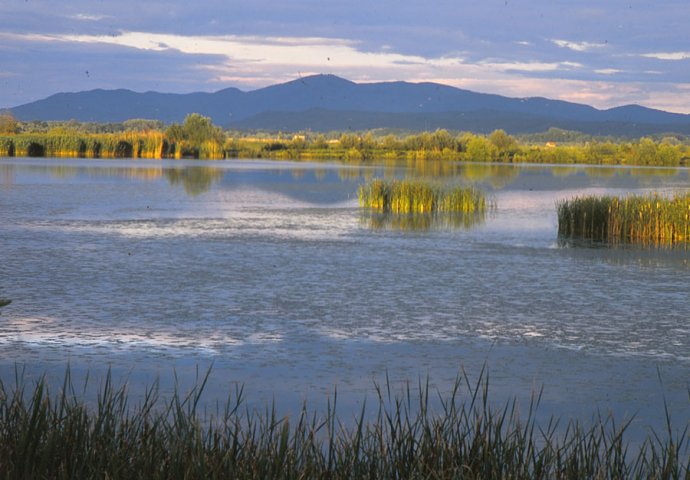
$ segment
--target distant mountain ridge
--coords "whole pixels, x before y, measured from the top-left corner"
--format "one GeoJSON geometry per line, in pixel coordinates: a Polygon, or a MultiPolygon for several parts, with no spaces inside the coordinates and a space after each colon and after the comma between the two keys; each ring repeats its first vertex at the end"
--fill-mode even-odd
{"type": "Polygon", "coordinates": [[[379,83],[357,83],[332,75],[315,75],[247,92],[234,88],[228,88],[212,93],[169,94],[154,92],[139,93],[128,90],[96,90],[74,93],[59,93],[38,101],[18,106],[10,109],[19,120],[71,120],[101,122],[119,122],[134,118],[158,119],[167,122],[181,122],[187,114],[194,112],[211,117],[216,124],[237,129],[295,130],[359,130],[375,128],[399,128],[409,130],[426,130],[440,128],[485,132],[500,128],[512,133],[533,133],[553,127],[577,130],[593,134],[634,136],[666,132],[690,134],[690,115],[671,113],[634,105],[602,110],[586,105],[538,97],[513,98],[492,94],[478,93],[436,83],[383,82],[379,83]]]}

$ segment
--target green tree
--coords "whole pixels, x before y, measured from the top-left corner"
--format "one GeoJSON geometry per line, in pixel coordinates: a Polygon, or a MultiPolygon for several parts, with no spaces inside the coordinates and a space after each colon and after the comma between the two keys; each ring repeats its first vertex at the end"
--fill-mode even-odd
{"type": "Polygon", "coordinates": [[[197,113],[193,113],[186,116],[182,127],[184,134],[185,140],[192,145],[197,147],[206,141],[216,142],[222,144],[224,140],[222,130],[213,124],[211,119],[197,113]]]}
{"type": "Polygon", "coordinates": [[[173,142],[180,142],[185,140],[185,134],[183,129],[181,125],[176,123],[174,123],[168,127],[165,134],[168,139],[173,142]]]}
{"type": "Polygon", "coordinates": [[[679,145],[673,145],[669,143],[661,141],[657,148],[657,163],[661,165],[678,165],[682,157],[682,153],[679,145]]]}
{"type": "Polygon", "coordinates": [[[327,149],[329,145],[328,144],[326,137],[322,134],[318,134],[312,141],[311,146],[315,149],[327,149]]]}
{"type": "Polygon", "coordinates": [[[340,146],[345,149],[358,148],[361,146],[361,142],[359,136],[351,133],[343,133],[340,137],[339,142],[340,146]]]}
{"type": "Polygon", "coordinates": [[[498,156],[498,150],[495,145],[484,136],[473,136],[467,140],[466,153],[468,160],[479,162],[488,162],[495,161],[498,156]]]}
{"type": "Polygon", "coordinates": [[[7,111],[8,112],[0,112],[0,134],[14,134],[18,133],[19,129],[19,124],[11,112],[7,111]]]}
{"type": "Polygon", "coordinates": [[[389,151],[393,151],[401,149],[402,145],[400,141],[393,135],[389,134],[384,137],[381,142],[382,149],[389,151]]]}
{"type": "Polygon", "coordinates": [[[517,147],[517,142],[512,136],[508,135],[505,131],[501,129],[497,129],[492,132],[489,136],[489,141],[495,145],[500,151],[508,151],[513,149],[517,147]]]}
{"type": "Polygon", "coordinates": [[[209,117],[203,116],[197,113],[193,113],[186,116],[182,125],[176,124],[169,126],[165,133],[167,139],[176,145],[177,152],[184,156],[192,156],[197,157],[201,155],[215,157],[221,150],[225,140],[225,136],[221,128],[214,125],[209,117]]]}
{"type": "Polygon", "coordinates": [[[634,149],[635,163],[638,165],[657,165],[657,144],[649,137],[642,137],[634,149]]]}
{"type": "Polygon", "coordinates": [[[431,136],[431,145],[433,150],[439,150],[450,149],[454,150],[456,147],[454,138],[450,134],[447,130],[443,129],[437,129],[431,136]]]}
{"type": "Polygon", "coordinates": [[[361,148],[368,149],[373,149],[377,147],[377,143],[376,140],[371,132],[367,132],[361,140],[361,148]]]}
{"type": "Polygon", "coordinates": [[[587,152],[588,163],[609,164],[616,163],[616,158],[619,150],[616,144],[609,142],[600,142],[594,141],[588,143],[585,148],[587,152]]]}

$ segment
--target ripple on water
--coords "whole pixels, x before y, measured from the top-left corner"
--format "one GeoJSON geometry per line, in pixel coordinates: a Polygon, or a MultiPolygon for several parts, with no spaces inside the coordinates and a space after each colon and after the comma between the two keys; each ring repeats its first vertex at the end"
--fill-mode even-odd
{"type": "MultiPolygon", "coordinates": [[[[326,205],[310,200],[322,194],[317,184],[267,176],[226,187],[223,183],[200,196],[187,196],[162,182],[143,188],[139,184],[85,185],[26,185],[11,191],[11,207],[4,214],[1,264],[13,283],[2,282],[0,293],[15,299],[12,308],[2,312],[0,343],[119,351],[132,350],[147,352],[183,350],[232,355],[249,345],[267,349],[315,338],[408,346],[412,351],[420,345],[451,344],[479,338],[511,345],[525,345],[616,355],[690,361],[690,331],[686,281],[690,266],[686,252],[667,253],[630,249],[559,248],[555,236],[555,201],[581,191],[571,187],[529,191],[553,181],[544,174],[528,185],[496,191],[497,211],[475,229],[414,232],[372,230],[362,223],[355,201],[343,194],[326,205]]],[[[583,190],[607,192],[605,187],[588,185],[583,190]]]]}

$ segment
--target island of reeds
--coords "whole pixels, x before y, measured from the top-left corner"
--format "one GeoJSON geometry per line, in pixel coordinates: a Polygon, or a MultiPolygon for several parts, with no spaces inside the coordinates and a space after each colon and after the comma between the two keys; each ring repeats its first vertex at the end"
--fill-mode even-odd
{"type": "Polygon", "coordinates": [[[444,185],[420,179],[388,180],[376,179],[368,183],[360,186],[358,193],[360,206],[386,213],[401,214],[426,214],[444,213],[467,214],[483,214],[487,208],[487,203],[484,193],[476,189],[459,186],[444,185]]]}
{"type": "Polygon", "coordinates": [[[631,195],[623,197],[609,196],[590,196],[578,197],[560,202],[557,206],[558,224],[558,233],[561,238],[570,239],[580,239],[611,244],[630,243],[654,246],[669,246],[680,245],[687,246],[690,241],[690,193],[678,194],[668,197],[653,193],[643,195],[631,195]]]}
{"type": "Polygon", "coordinates": [[[45,378],[30,386],[18,375],[13,387],[0,382],[0,474],[1,478],[34,479],[44,478],[63,479],[99,478],[122,479],[276,479],[390,479],[424,478],[445,479],[608,479],[688,479],[688,429],[676,431],[667,412],[667,432],[651,432],[639,447],[631,448],[625,439],[629,421],[618,424],[614,418],[600,416],[589,425],[572,420],[561,425],[557,418],[540,425],[536,419],[540,396],[535,394],[527,412],[518,410],[515,400],[498,407],[489,402],[488,383],[481,377],[476,383],[461,375],[449,393],[438,393],[439,403],[428,400],[436,395],[421,380],[417,389],[392,396],[390,386],[376,387],[377,397],[370,414],[366,405],[349,419],[337,415],[337,397],[331,398],[325,412],[309,411],[306,405],[292,417],[280,417],[271,406],[261,411],[246,408],[241,386],[210,414],[200,399],[209,374],[187,394],[176,390],[165,400],[156,388],[149,388],[138,403],[129,398],[126,387],[115,387],[108,375],[92,403],[77,396],[87,388],[74,386],[68,374],[58,395],[50,392],[45,378]]]}

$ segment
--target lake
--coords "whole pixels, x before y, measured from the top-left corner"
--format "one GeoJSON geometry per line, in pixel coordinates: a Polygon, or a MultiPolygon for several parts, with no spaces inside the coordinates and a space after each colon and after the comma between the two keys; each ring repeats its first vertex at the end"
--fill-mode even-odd
{"type": "Polygon", "coordinates": [[[0,314],[0,378],[11,384],[19,367],[30,380],[44,373],[58,385],[68,364],[77,379],[88,373],[99,379],[109,367],[118,381],[128,381],[134,394],[158,377],[165,392],[176,380],[185,387],[212,365],[206,400],[222,400],[237,385],[244,385],[249,403],[258,408],[273,400],[280,411],[290,413],[304,401],[319,408],[337,389],[339,410],[349,416],[366,399],[373,400],[374,384],[389,381],[395,390],[428,378],[433,388],[446,393],[462,371],[475,380],[486,367],[492,399],[501,404],[514,397],[525,406],[533,393],[544,387],[540,415],[587,420],[599,412],[633,420],[631,433],[641,436],[649,426],[663,431],[666,401],[676,429],[690,424],[690,250],[566,245],[557,239],[556,201],[583,194],[670,193],[690,190],[690,170],[611,167],[457,164],[405,164],[357,165],[262,161],[169,161],[2,158],[0,162],[0,297],[14,300],[0,314]],[[420,175],[480,187],[497,205],[484,220],[466,226],[449,223],[411,228],[373,218],[357,206],[357,187],[370,178],[420,175]]]}

